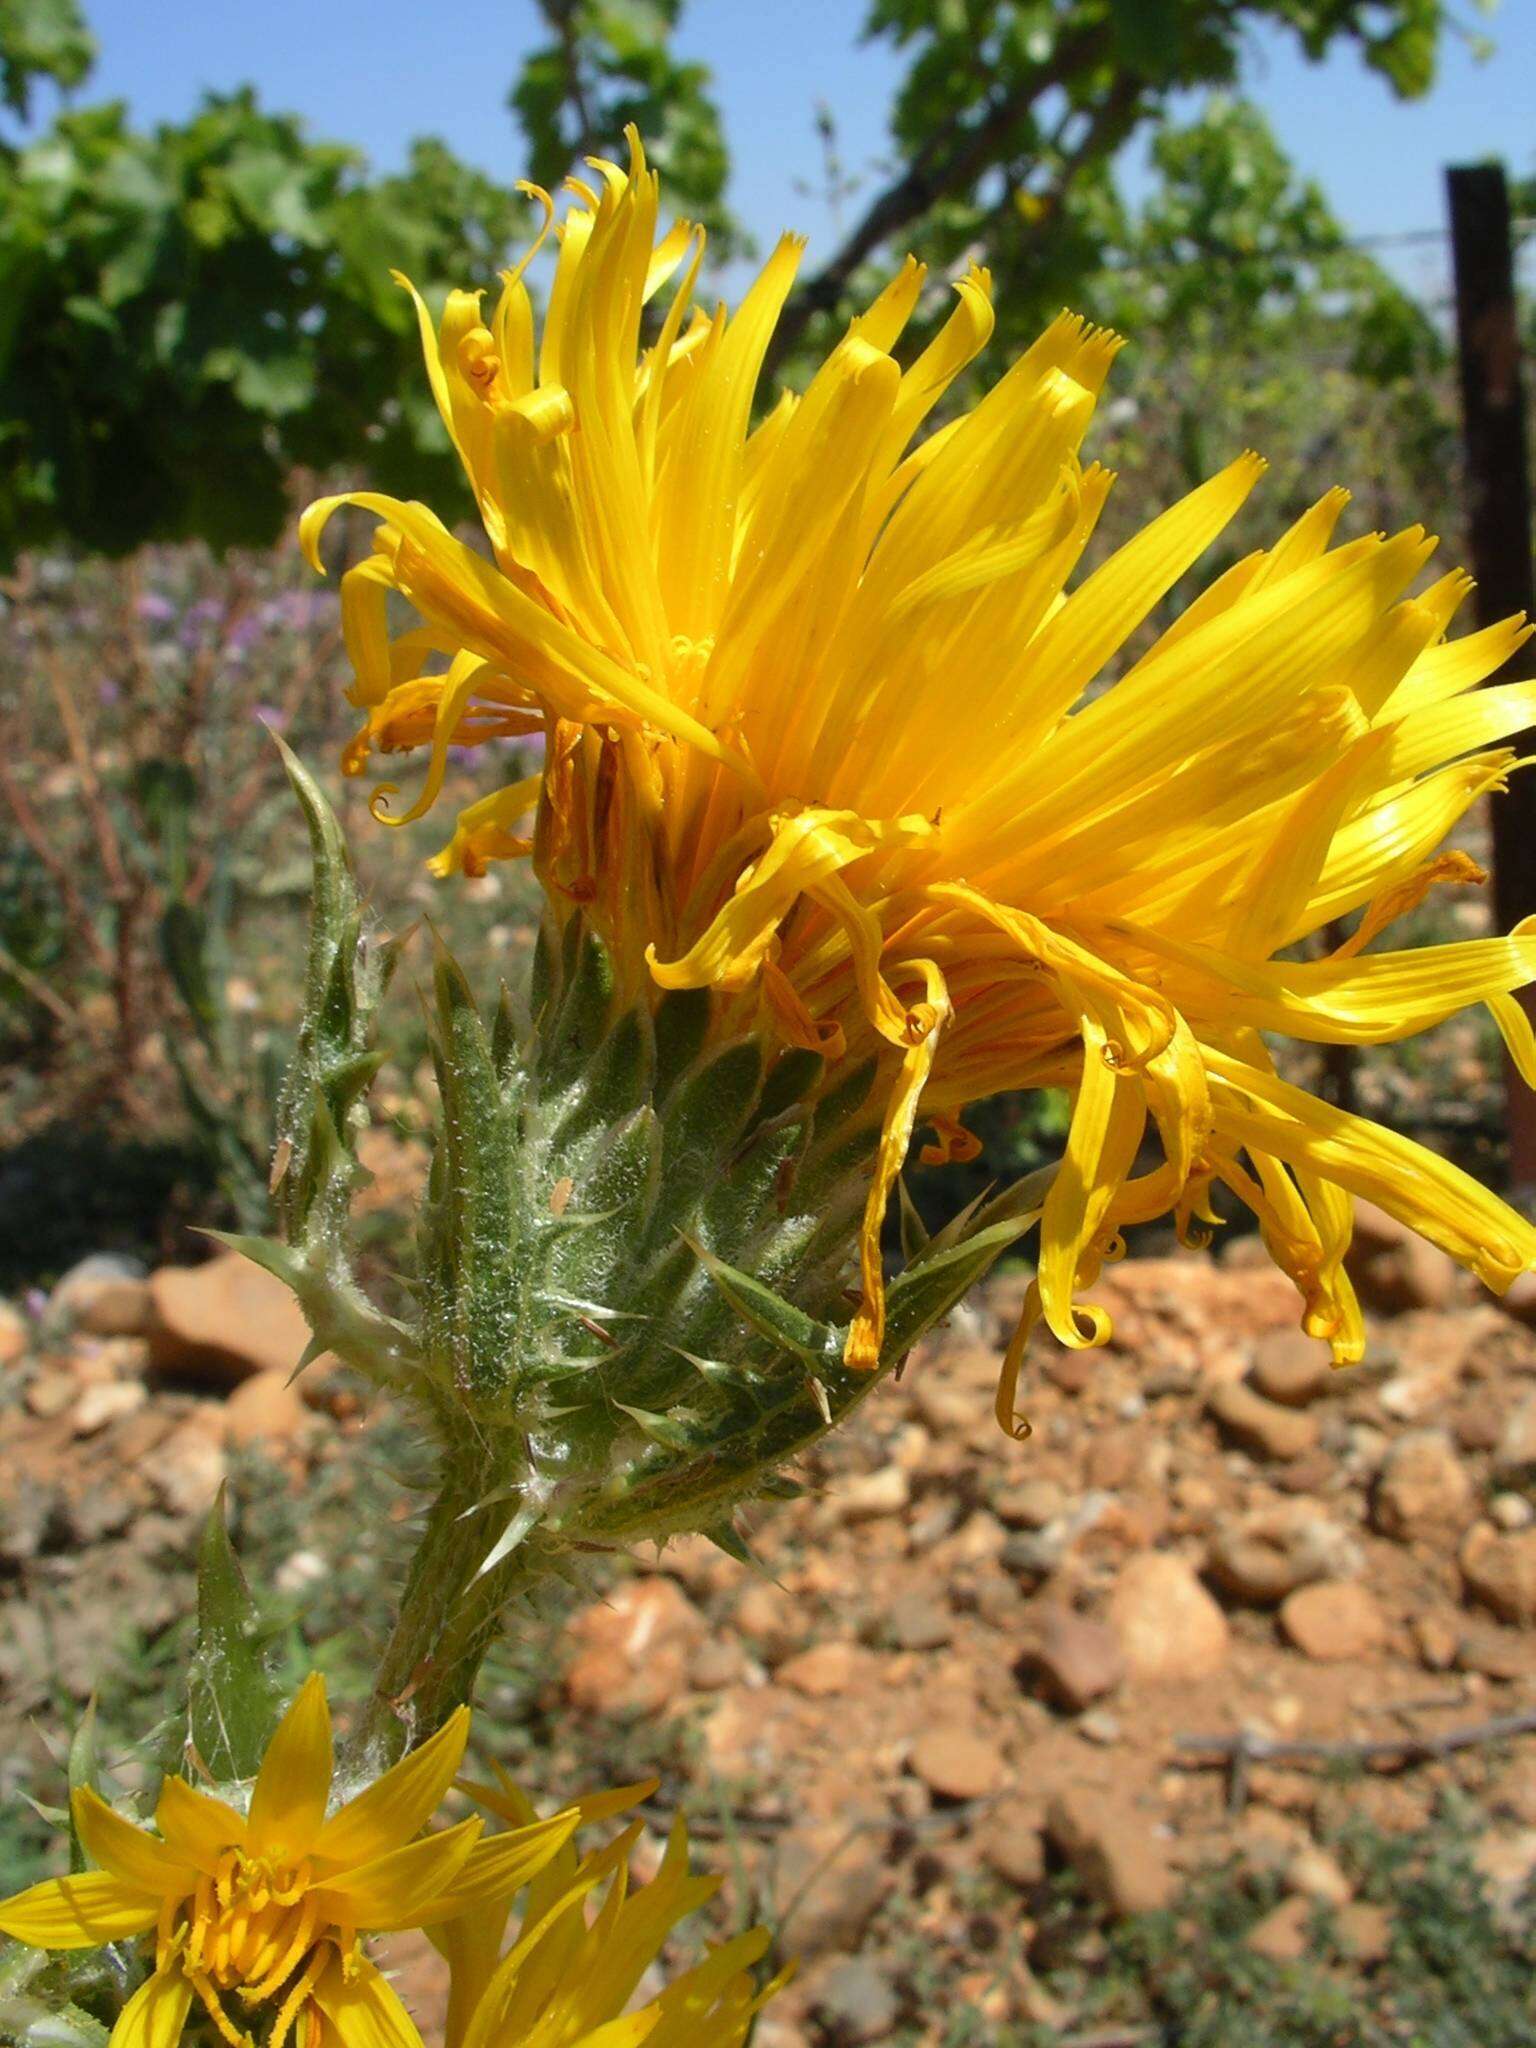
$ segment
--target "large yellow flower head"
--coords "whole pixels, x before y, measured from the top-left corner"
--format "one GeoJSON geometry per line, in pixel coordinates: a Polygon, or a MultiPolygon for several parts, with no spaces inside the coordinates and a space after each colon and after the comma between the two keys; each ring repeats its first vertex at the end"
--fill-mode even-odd
{"type": "MultiPolygon", "coordinates": [[[[642,2005],[634,2003],[643,1979],[653,1971],[674,1927],[712,1899],[722,1880],[691,1871],[687,1827],[680,1816],[672,1826],[662,1863],[649,1883],[632,1889],[629,1863],[644,1828],[636,1820],[606,1847],[581,1855],[565,1841],[520,1896],[513,1939],[507,1944],[508,1902],[500,1899],[455,1921],[436,1938],[452,1969],[444,2048],[636,2048],[743,2048],[753,2019],[790,1977],[788,1968],[759,1988],[751,1972],[771,1947],[769,1931],[758,1925],[722,1942],[642,2005]]],[[[521,1836],[536,1820],[527,1798],[498,1770],[499,1785],[463,1787],[521,1836]]],[[[580,1802],[582,1821],[602,1820],[632,1804],[641,1786],[580,1802]]]]}
{"type": "Polygon", "coordinates": [[[888,1075],[848,1363],[872,1365],[882,1337],[879,1225],[917,1123],[935,1133],[926,1158],[965,1148],[963,1106],[998,1090],[1061,1086],[1075,1101],[1064,1160],[1042,1201],[1036,1312],[1065,1345],[1102,1341],[1107,1318],[1078,1299],[1128,1224],[1170,1213],[1198,1234],[1219,1181],[1255,1210],[1270,1251],[1302,1291],[1305,1326],[1347,1361],[1362,1349],[1361,1316],[1342,1268],[1355,1194],[1393,1211],[1500,1289],[1536,1261],[1536,1231],[1447,1162],[1278,1078],[1262,1034],[1358,1045],[1397,1039],[1485,1001],[1530,1079],[1536,1046],[1511,992],[1536,977],[1536,931],[1415,951],[1365,950],[1437,884],[1481,879],[1466,856],[1438,852],[1453,823],[1512,766],[1503,741],[1536,718],[1536,684],[1476,690],[1525,637],[1518,619],[1448,641],[1470,581],[1455,570],[1416,590],[1434,545],[1418,528],[1330,545],[1346,494],[1333,490],[1272,545],[1238,562],[1150,640],[1145,622],[1242,506],[1264,465],[1245,454],[1073,583],[1113,479],[1078,452],[1119,340],[1063,314],[970,411],[925,436],[925,422],[993,328],[986,272],[965,275],[943,330],[905,367],[894,352],[925,284],[909,261],[795,396],[753,418],[759,369],[801,249],[786,237],[732,316],[692,306],[703,233],[680,225],[658,238],[658,186],[633,135],[631,171],[598,161],[565,218],[541,339],[520,271],[488,312],[477,293],[454,292],[436,329],[417,300],[431,386],[475,492],[493,559],[457,539],[427,508],[362,491],[312,506],[302,529],[312,559],[330,513],[351,502],[379,516],[373,554],[343,579],[344,620],[365,724],[348,757],[431,744],[418,817],[441,789],[448,745],[542,732],[543,771],[472,805],[434,865],[443,875],[529,852],[556,912],[594,923],[632,1000],[686,987],[716,990],[715,1026],[853,1061],[877,1052],[888,1075]],[[1296,958],[1297,943],[1354,914],[1352,936],[1322,957],[1296,958]],[[389,593],[408,599],[420,623],[391,638],[389,593]]]}
{"type": "Polygon", "coordinates": [[[122,2011],[111,2035],[112,2048],[173,2048],[196,2004],[231,2048],[248,2048],[256,2024],[267,2048],[420,2048],[420,2037],[400,2001],[360,1945],[367,1933],[445,1925],[509,1897],[557,1856],[582,1816],[575,1807],[483,1842],[478,1818],[435,1833],[420,1833],[455,1777],[467,1740],[469,1712],[458,1711],[433,1737],[355,1797],[328,1813],[333,1775],[331,1724],[323,1679],[309,1677],[276,1730],[244,1808],[169,1776],[158,1795],[154,1833],[127,1820],[90,1789],[74,1793],[77,1837],[98,1868],[39,1884],[0,1905],[0,1931],[41,1949],[76,1950],[152,1933],[155,1967],[122,2011]]]}
{"type": "Polygon", "coordinates": [[[247,1802],[235,1805],[173,1776],[163,1782],[151,1830],[131,1822],[88,1788],[73,1794],[76,1836],[98,1868],[40,1883],[0,1904],[0,1930],[37,1948],[67,1952],[143,1936],[153,1941],[154,1967],[120,2012],[110,2048],[175,2048],[197,2006],[232,2048],[350,2048],[423,2048],[415,2023],[361,1944],[368,1934],[423,1927],[451,1964],[446,2048],[742,2048],[752,2018],[786,1980],[786,1971],[759,1989],[751,1973],[771,1944],[762,1926],[715,1946],[640,2007],[633,2000],[677,1924],[712,1898],[721,1880],[691,1872],[686,1827],[678,1819],[654,1880],[632,1890],[628,1866],[643,1826],[637,1820],[604,1848],[580,1856],[570,1842],[578,1827],[612,1819],[655,1789],[654,1781],[586,1798],[545,1819],[500,1771],[498,1786],[463,1785],[505,1825],[488,1837],[479,1818],[424,1833],[463,1760],[470,1714],[461,1708],[426,1742],[349,1800],[334,1806],[331,1724],[323,1679],[311,1675],[273,1734],[247,1802]]]}

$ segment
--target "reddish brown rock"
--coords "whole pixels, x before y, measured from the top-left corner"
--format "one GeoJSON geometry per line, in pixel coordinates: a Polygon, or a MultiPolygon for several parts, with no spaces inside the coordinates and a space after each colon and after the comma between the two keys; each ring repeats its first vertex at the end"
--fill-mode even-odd
{"type": "Polygon", "coordinates": [[[1061,1607],[1051,1607],[1043,1618],[1037,1642],[1025,1653],[1024,1666],[1047,1699],[1071,1712],[1080,1712],[1118,1687],[1125,1674],[1125,1658],[1114,1630],[1061,1607]]]}
{"type": "Polygon", "coordinates": [[[1166,1553],[1150,1553],[1132,1558],[1120,1571],[1109,1604],[1107,1620],[1117,1637],[1131,1677],[1148,1682],[1182,1682],[1209,1677],[1224,1666],[1230,1649],[1230,1630],[1225,1615],[1185,1561],[1166,1553]]]}
{"type": "Polygon", "coordinates": [[[915,1590],[897,1596],[879,1619],[879,1637],[885,1645],[903,1650],[930,1651],[945,1647],[953,1639],[954,1625],[950,1611],[944,1603],[915,1590]]]}
{"type": "Polygon", "coordinates": [[[1501,1299],[1502,1308],[1518,1321],[1536,1328],[1536,1272],[1525,1272],[1517,1275],[1501,1299]]]}
{"type": "Polygon", "coordinates": [[[1524,1630],[1504,1628],[1471,1618],[1458,1643],[1454,1662],[1457,1669],[1506,1683],[1536,1679],[1536,1641],[1524,1630]]]}
{"type": "Polygon", "coordinates": [[[1229,1595],[1247,1605],[1274,1606],[1300,1586],[1322,1579],[1350,1577],[1361,1569],[1363,1558],[1358,1543],[1342,1526],[1322,1513],[1313,1501],[1300,1499],[1241,1518],[1222,1522],[1213,1535],[1208,1556],[1208,1574],[1229,1595]]]}
{"type": "Polygon", "coordinates": [[[24,1397],[27,1410],[35,1417],[45,1420],[61,1415],[73,1404],[80,1389],[76,1376],[68,1367],[55,1360],[44,1360],[37,1365],[28,1381],[24,1397]]]}
{"type": "Polygon", "coordinates": [[[1380,1470],[1372,1504],[1372,1518],[1377,1530],[1399,1541],[1430,1541],[1458,1535],[1476,1512],[1473,1484],[1450,1438],[1440,1430],[1420,1430],[1407,1433],[1392,1445],[1380,1470]]]}
{"type": "Polygon", "coordinates": [[[1473,1849],[1471,1859],[1500,1918],[1512,1918],[1514,1909],[1536,1874],[1536,1829],[1523,1829],[1515,1832],[1489,1831],[1483,1835],[1473,1849]]]}
{"type": "Polygon", "coordinates": [[[1284,1900],[1255,1924],[1246,1937],[1246,1945],[1254,1953],[1271,1962],[1281,1963],[1297,1961],[1307,1954],[1311,1945],[1311,1922],[1316,1909],[1315,1902],[1306,1896],[1294,1895],[1284,1900]]]}
{"type": "Polygon", "coordinates": [[[153,1316],[150,1332],[153,1363],[157,1369],[227,1387],[262,1370],[293,1371],[308,1345],[311,1333],[290,1291],[272,1275],[237,1254],[225,1252],[199,1267],[161,1267],[150,1278],[153,1316]]]}
{"type": "Polygon", "coordinates": [[[1314,1843],[1308,1843],[1296,1852],[1287,1865],[1285,1879],[1288,1891],[1296,1895],[1316,1899],[1336,1909],[1345,1906],[1353,1896],[1353,1887],[1336,1859],[1314,1843]]]}
{"type": "Polygon", "coordinates": [[[1351,1582],[1317,1584],[1301,1588],[1287,1597],[1280,1609],[1280,1626],[1287,1637],[1302,1654],[1317,1662],[1340,1662],[1371,1656],[1383,1647],[1386,1637],[1386,1624],[1377,1603],[1365,1588],[1351,1582]]]}
{"type": "Polygon", "coordinates": [[[1470,1594],[1504,1621],[1526,1625],[1536,1619],[1536,1528],[1502,1535],[1491,1523],[1479,1522],[1469,1531],[1458,1556],[1462,1577],[1470,1594]]]}
{"type": "Polygon", "coordinates": [[[1046,1478],[1030,1478],[998,1489],[991,1498],[992,1512],[1009,1528],[1032,1530],[1043,1529],[1066,1513],[1070,1505],[1069,1496],[1056,1481],[1046,1478]]]}
{"type": "Polygon", "coordinates": [[[1024,1799],[1003,1799],[995,1807],[978,1835],[977,1845],[983,1861],[1006,1882],[1026,1892],[1041,1881],[1045,1874],[1045,1849],[1038,1806],[1024,1799]]]}
{"type": "Polygon", "coordinates": [[[912,1390],[911,1398],[916,1412],[926,1426],[936,1435],[962,1434],[987,1417],[991,1405],[982,1390],[954,1382],[940,1373],[928,1372],[919,1379],[912,1390]]]}
{"type": "Polygon", "coordinates": [[[766,1664],[778,1665],[804,1643],[808,1632],[804,1610],[800,1603],[780,1585],[759,1581],[750,1584],[744,1589],[736,1605],[734,1619],[736,1628],[766,1664]]]}
{"type": "Polygon", "coordinates": [[[574,1706],[589,1712],[655,1713],[671,1704],[685,1689],[689,1657],[705,1636],[705,1620],[673,1579],[659,1576],[628,1581],[616,1589],[610,1600],[588,1607],[571,1622],[568,1633],[576,1649],[565,1675],[566,1694],[574,1706]]]}
{"type": "Polygon", "coordinates": [[[1536,1395],[1527,1395],[1507,1413],[1503,1421],[1494,1456],[1492,1469],[1496,1479],[1509,1484],[1518,1484],[1536,1475],[1536,1395]]]}
{"type": "Polygon", "coordinates": [[[209,1512],[228,1473],[220,1440],[221,1422],[214,1405],[209,1403],[203,1413],[192,1417],[169,1433],[138,1463],[137,1470],[147,1479],[158,1501],[168,1514],[178,1517],[199,1517],[209,1512]]]}
{"type": "Polygon", "coordinates": [[[830,1821],[802,1821],[788,1832],[775,1858],[776,1881],[783,1885],[783,1897],[797,1901],[790,1934],[796,1954],[808,1959],[826,1954],[856,1950],[896,1880],[885,1832],[872,1823],[851,1838],[847,1818],[830,1821]]]}
{"type": "Polygon", "coordinates": [[[1265,1398],[1286,1407],[1304,1408],[1329,1390],[1335,1382],[1327,1346],[1299,1329],[1269,1332],[1255,1343],[1249,1378],[1255,1390],[1265,1398]]]}
{"type": "Polygon", "coordinates": [[[76,1437],[87,1437],[125,1419],[143,1405],[147,1397],[143,1383],[136,1380],[103,1382],[87,1386],[75,1404],[70,1416],[71,1426],[76,1437]]]}
{"type": "Polygon", "coordinates": [[[223,1408],[225,1442],[232,1448],[247,1448],[258,1443],[273,1448],[291,1443],[302,1434],[311,1417],[291,1372],[278,1368],[270,1368],[250,1376],[233,1389],[223,1408]]]}
{"type": "Polygon", "coordinates": [[[1388,1908],[1365,1901],[1352,1901],[1341,1908],[1332,1925],[1341,1948],[1359,1964],[1369,1967],[1384,1961],[1391,1951],[1392,1923],[1388,1908]]]}
{"type": "Polygon", "coordinates": [[[1072,1788],[1055,1794],[1047,1809],[1046,1832],[1055,1849],[1072,1865],[1087,1892],[1117,1918],[1161,1910],[1171,1902],[1175,1882],[1166,1854],[1143,1818],[1128,1801],[1084,1788],[1072,1788]]]}
{"type": "Polygon", "coordinates": [[[1320,1426],[1315,1416],[1268,1401],[1244,1383],[1236,1381],[1218,1383],[1207,1393],[1207,1409],[1226,1435],[1256,1457],[1283,1461],[1297,1458],[1317,1446],[1320,1426]]]}
{"type": "Polygon", "coordinates": [[[869,1653],[850,1643],[834,1641],[814,1645],[782,1663],[775,1674],[777,1682],[806,1697],[821,1698],[847,1693],[868,1677],[872,1660],[869,1653]]]}
{"type": "Polygon", "coordinates": [[[1432,1610],[1413,1617],[1411,1629],[1420,1660],[1426,1669],[1434,1671],[1447,1671],[1455,1664],[1462,1638],[1461,1618],[1450,1611],[1432,1610]]]}
{"type": "Polygon", "coordinates": [[[0,1367],[12,1364],[24,1356],[31,1343],[31,1326],[21,1311],[8,1301],[0,1298],[0,1367]]]}
{"type": "Polygon", "coordinates": [[[933,1728],[920,1735],[910,1751],[909,1764],[914,1775],[938,1798],[956,1803],[988,1797],[1001,1786],[1007,1769],[996,1744],[961,1724],[933,1728]]]}
{"type": "Polygon", "coordinates": [[[872,1520],[900,1513],[908,1504],[910,1497],[910,1482],[907,1472],[899,1466],[889,1465],[870,1473],[848,1478],[837,1485],[831,1495],[831,1506],[838,1519],[845,1522],[872,1520]]]}
{"type": "Polygon", "coordinates": [[[714,1637],[701,1644],[691,1657],[688,1668],[688,1682],[693,1689],[701,1691],[721,1691],[740,1682],[747,1674],[747,1659],[740,1645],[727,1637],[714,1637]]]}
{"type": "Polygon", "coordinates": [[[1353,1241],[1345,1265],[1364,1303],[1389,1314],[1420,1309],[1444,1310],[1457,1298],[1458,1278],[1454,1260],[1374,1204],[1357,1198],[1353,1241]]]}
{"type": "Polygon", "coordinates": [[[60,1278],[50,1296],[47,1314],[48,1324],[106,1337],[141,1335],[147,1330],[151,1315],[151,1298],[148,1282],[137,1263],[111,1254],[97,1254],[81,1260],[60,1278]]]}

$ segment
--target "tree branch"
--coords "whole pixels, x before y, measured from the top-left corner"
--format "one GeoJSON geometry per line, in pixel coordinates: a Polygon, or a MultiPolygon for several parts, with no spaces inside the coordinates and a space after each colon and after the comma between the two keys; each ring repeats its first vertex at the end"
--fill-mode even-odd
{"type": "Polygon", "coordinates": [[[941,201],[969,190],[985,171],[1010,154],[1010,139],[1046,93],[1085,72],[1109,52],[1108,29],[1103,23],[1062,41],[1049,64],[1040,66],[970,127],[955,116],[925,144],[905,170],[874,199],[834,256],[789,298],[768,350],[765,366],[768,375],[794,349],[814,315],[834,308],[857,268],[895,235],[916,222],[941,201]]]}

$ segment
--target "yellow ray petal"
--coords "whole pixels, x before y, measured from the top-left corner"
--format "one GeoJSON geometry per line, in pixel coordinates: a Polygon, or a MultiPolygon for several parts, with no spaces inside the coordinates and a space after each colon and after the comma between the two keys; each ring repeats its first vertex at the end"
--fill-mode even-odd
{"type": "Polygon", "coordinates": [[[92,1861],[138,1890],[158,1892],[165,1896],[183,1896],[193,1890],[198,1872],[191,1861],[115,1812],[113,1808],[89,1787],[78,1787],[71,1796],[71,1807],[79,1839],[92,1861]]]}
{"type": "Polygon", "coordinates": [[[660,2018],[659,2011],[648,2009],[628,2016],[609,2021],[590,2031],[581,2034],[574,2048],[634,2048],[652,2036],[660,2018]]]}
{"type": "Polygon", "coordinates": [[[1536,1268],[1536,1229],[1460,1169],[1399,1134],[1314,1099],[1304,1091],[1214,1049],[1207,1052],[1219,1129],[1237,1142],[1314,1173],[1376,1203],[1474,1271],[1494,1292],[1503,1293],[1519,1273],[1536,1268]]]}
{"type": "Polygon", "coordinates": [[[740,989],[752,979],[766,956],[775,931],[798,897],[879,847],[921,844],[932,838],[932,826],[920,816],[883,822],[867,820],[852,812],[811,809],[773,820],[773,838],[765,853],[700,938],[677,960],[662,963],[651,946],[647,954],[655,981],[664,988],[719,986],[740,989]]]}
{"type": "Polygon", "coordinates": [[[363,707],[380,702],[389,691],[393,679],[387,607],[388,592],[394,587],[391,561],[381,554],[373,554],[343,573],[339,583],[343,637],[355,679],[347,694],[352,703],[363,707]]]}
{"type": "Polygon", "coordinates": [[[156,1824],[167,1844],[179,1856],[204,1871],[212,1872],[224,1850],[244,1842],[246,1826],[245,1817],[222,1801],[202,1793],[177,1776],[164,1779],[157,1799],[156,1824]]]}
{"type": "Polygon", "coordinates": [[[1488,882],[1488,872],[1463,851],[1454,849],[1428,860],[1403,878],[1387,886],[1369,901],[1354,932],[1334,950],[1332,957],[1338,961],[1358,954],[1395,920],[1419,906],[1434,888],[1444,885],[1481,886],[1488,882]]]}
{"type": "Polygon", "coordinates": [[[1075,1298],[1083,1265],[1113,1199],[1131,1169],[1146,1121],[1146,1097],[1137,1077],[1120,1073],[1111,1058],[1108,1036],[1101,1022],[1085,1008],[1081,1016],[1082,1074],[1061,1166],[1046,1198],[1041,1218],[1038,1282],[1042,1312],[1057,1341],[1076,1349],[1103,1342],[1109,1331],[1104,1310],[1078,1303],[1075,1298]]]}
{"type": "Polygon", "coordinates": [[[154,1925],[163,1903],[159,1890],[151,1894],[106,1872],[86,1872],[74,1876],[44,1881],[0,1903],[0,1931],[37,1948],[67,1950],[93,1947],[141,1933],[154,1925]]]}
{"type": "Polygon", "coordinates": [[[318,1980],[312,1998],[344,2048],[422,2048],[421,2036],[401,2001],[375,1966],[359,1954],[333,1963],[318,1980]]]}
{"type": "Polygon", "coordinates": [[[481,1833],[483,1822],[471,1818],[455,1826],[391,1850],[359,1866],[339,1871],[314,1888],[310,1895],[321,1914],[340,1924],[372,1933],[424,1924],[419,1916],[452,1889],[481,1833]]]}
{"type": "Polygon", "coordinates": [[[460,1708],[424,1743],[412,1751],[324,1822],[311,1851],[317,1870],[323,1874],[367,1863],[393,1848],[410,1841],[427,1823],[455,1779],[468,1738],[470,1717],[468,1708],[460,1708]]]}
{"type": "Polygon", "coordinates": [[[247,1825],[247,1842],[252,1854],[276,1854],[295,1860],[309,1853],[324,1819],[334,1765],[331,1722],[323,1676],[312,1672],[281,1720],[267,1748],[252,1793],[247,1825]]]}
{"type": "Polygon", "coordinates": [[[803,237],[783,236],[729,323],[719,344],[692,381],[691,393],[669,431],[667,457],[651,518],[667,540],[659,565],[667,617],[674,632],[697,638],[713,632],[720,614],[736,531],[738,494],[752,402],[764,354],[794,279],[804,247],[803,237]]]}
{"type": "Polygon", "coordinates": [[[456,538],[426,508],[364,490],[318,500],[307,509],[300,522],[300,538],[312,566],[323,571],[317,550],[322,527],[342,504],[351,504],[375,513],[399,533],[404,543],[395,557],[395,584],[428,618],[462,633],[465,645],[501,666],[534,665],[533,683],[563,715],[584,719],[600,711],[646,720],[688,742],[703,754],[752,779],[744,761],[703,725],[610,656],[587,643],[456,538]]]}
{"type": "Polygon", "coordinates": [[[193,1988],[175,1965],[165,1970],[158,1970],[139,1987],[120,2014],[111,2032],[109,2048],[178,2048],[193,2000],[193,1988]]]}
{"type": "Polygon", "coordinates": [[[1527,1086],[1536,1090],[1536,1032],[1533,1028],[1532,1015],[1527,1002],[1523,1003],[1512,993],[1499,993],[1485,999],[1513,1065],[1527,1086]]]}
{"type": "Polygon", "coordinates": [[[1301,795],[1288,804],[1268,843],[1243,878],[1241,895],[1228,926],[1228,946],[1234,954],[1265,957],[1276,949],[1310,900],[1340,826],[1364,795],[1378,787],[1383,762],[1392,742],[1389,731],[1368,732],[1324,769],[1301,795]]]}
{"type": "Polygon", "coordinates": [[[441,879],[453,873],[483,874],[486,862],[530,853],[533,841],[513,833],[510,828],[536,804],[545,778],[536,774],[476,802],[459,814],[451,841],[430,858],[427,865],[441,879]]]}
{"type": "Polygon", "coordinates": [[[1318,558],[1329,544],[1338,521],[1350,500],[1350,492],[1335,486],[1308,508],[1264,554],[1258,572],[1249,587],[1256,590],[1273,584],[1318,558]]]}
{"type": "Polygon", "coordinates": [[[568,1842],[583,1818],[576,1807],[493,1836],[476,1843],[456,1876],[426,1916],[410,1924],[430,1926],[498,1900],[507,1900],[548,1866],[568,1842]]]}
{"type": "Polygon", "coordinates": [[[1082,584],[1031,645],[1016,672],[1016,687],[1034,702],[1033,724],[1041,731],[1049,730],[1158,602],[1234,518],[1267,466],[1250,451],[1184,498],[1116,552],[1082,584]]]}
{"type": "Polygon", "coordinates": [[[1456,823],[1480,796],[1502,785],[1515,757],[1499,752],[1455,763],[1360,813],[1338,831],[1310,899],[1279,940],[1287,945],[1367,902],[1399,888],[1417,876],[1456,823]]]}
{"type": "Polygon", "coordinates": [[[516,1997],[520,1974],[542,1945],[563,1926],[579,1929],[581,1900],[601,1881],[602,1869],[589,1864],[542,1914],[535,1916],[530,1907],[518,1939],[503,1958],[477,2007],[464,2041],[464,2048],[503,2048],[516,2037],[507,2024],[516,1997]]]}
{"type": "Polygon", "coordinates": [[[1390,782],[1406,781],[1474,749],[1486,747],[1536,725],[1536,682],[1518,682],[1484,689],[1410,713],[1392,727],[1393,738],[1383,766],[1383,777],[1390,782]]]}
{"type": "Polygon", "coordinates": [[[1536,631],[1521,615],[1515,615],[1459,639],[1433,648],[1420,657],[1384,708],[1384,716],[1399,717],[1465,692],[1493,676],[1536,631]]]}
{"type": "Polygon", "coordinates": [[[885,1301],[880,1242],[889,1195],[909,1151],[922,1091],[933,1068],[941,1034],[952,1012],[943,977],[931,961],[916,961],[908,964],[924,975],[927,1005],[934,1020],[923,1037],[904,1054],[898,1078],[885,1107],[870,1191],[866,1201],[860,1233],[861,1300],[845,1341],[844,1360],[854,1370],[872,1370],[879,1364],[885,1329],[885,1301]]]}

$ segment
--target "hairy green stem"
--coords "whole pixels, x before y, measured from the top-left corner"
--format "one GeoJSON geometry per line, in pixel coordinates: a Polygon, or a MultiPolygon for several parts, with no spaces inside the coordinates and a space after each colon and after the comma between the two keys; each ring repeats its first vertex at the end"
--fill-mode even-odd
{"type": "Polygon", "coordinates": [[[517,1549],[486,1572],[481,1567],[504,1521],[485,1511],[487,1495],[493,1492],[482,1460],[469,1464],[447,1459],[443,1489],[432,1506],[410,1569],[398,1616],[383,1653],[359,1743],[364,1752],[387,1763],[433,1734],[459,1706],[470,1704],[482,1661],[495,1639],[506,1603],[539,1575],[534,1559],[517,1549]]]}

